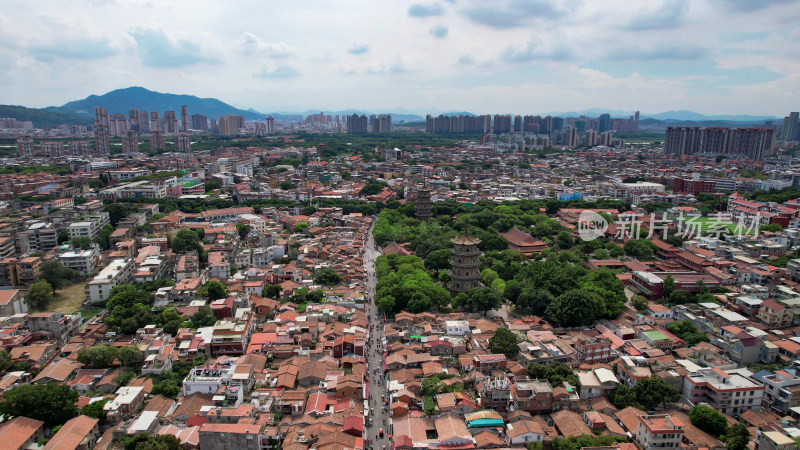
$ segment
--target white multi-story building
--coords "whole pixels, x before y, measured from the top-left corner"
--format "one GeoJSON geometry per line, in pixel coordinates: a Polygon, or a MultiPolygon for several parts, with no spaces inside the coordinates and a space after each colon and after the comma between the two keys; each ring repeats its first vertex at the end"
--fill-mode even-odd
{"type": "Polygon", "coordinates": [[[667,449],[677,449],[681,447],[682,439],[685,431],[683,422],[676,417],[665,415],[646,415],[637,417],[639,421],[636,436],[636,440],[642,450],[667,449]]]}
{"type": "Polygon", "coordinates": [[[86,250],[78,250],[66,252],[58,256],[60,262],[63,266],[76,271],[82,276],[85,277],[91,276],[99,260],[99,253],[98,248],[94,247],[86,250]]]}
{"type": "Polygon", "coordinates": [[[724,414],[733,416],[749,409],[760,411],[764,393],[765,387],[756,381],[749,377],[749,371],[744,375],[735,370],[724,371],[718,368],[705,368],[689,374],[684,379],[682,394],[685,399],[692,404],[705,403],[724,414]]]}
{"type": "Polygon", "coordinates": [[[106,267],[102,269],[94,279],[86,284],[86,294],[91,302],[94,303],[106,300],[110,295],[111,290],[118,285],[126,283],[131,277],[134,271],[134,261],[131,259],[114,259],[106,267]]]}
{"type": "Polygon", "coordinates": [[[463,336],[469,334],[470,330],[469,322],[464,320],[450,320],[445,322],[447,335],[456,336],[463,336]]]}
{"type": "Polygon", "coordinates": [[[194,393],[202,393],[212,395],[216,393],[221,386],[230,384],[236,369],[236,365],[205,364],[207,365],[195,367],[187,376],[183,381],[182,391],[184,396],[188,396],[194,393]]]}

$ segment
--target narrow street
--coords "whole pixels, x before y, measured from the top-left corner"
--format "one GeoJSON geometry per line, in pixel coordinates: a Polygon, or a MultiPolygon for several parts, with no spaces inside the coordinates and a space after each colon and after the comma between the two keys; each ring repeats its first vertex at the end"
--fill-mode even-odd
{"type": "Polygon", "coordinates": [[[366,242],[364,254],[364,263],[367,273],[366,312],[369,317],[370,326],[367,355],[369,406],[369,411],[365,411],[365,419],[366,423],[364,437],[376,450],[391,449],[392,445],[388,435],[391,431],[391,421],[388,407],[384,403],[390,400],[387,393],[387,382],[384,372],[384,324],[383,319],[379,317],[379,313],[375,304],[375,290],[377,281],[375,270],[375,260],[380,254],[375,246],[371,226],[366,242]],[[383,437],[379,437],[381,428],[383,432],[383,437]]]}

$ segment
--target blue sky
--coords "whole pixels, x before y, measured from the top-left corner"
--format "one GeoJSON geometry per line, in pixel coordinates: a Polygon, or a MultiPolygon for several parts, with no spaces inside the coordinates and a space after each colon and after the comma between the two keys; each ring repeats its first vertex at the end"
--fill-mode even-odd
{"type": "Polygon", "coordinates": [[[448,0],[413,2],[322,1],[293,2],[177,0],[115,0],[31,1],[4,0],[0,20],[0,102],[38,107],[54,105],[136,84],[156,91],[215,97],[240,107],[266,111],[361,109],[376,112],[395,110],[531,113],[596,108],[650,112],[686,109],[708,114],[784,115],[800,106],[800,2],[792,0],[673,0],[633,1],[611,0],[448,0]]]}

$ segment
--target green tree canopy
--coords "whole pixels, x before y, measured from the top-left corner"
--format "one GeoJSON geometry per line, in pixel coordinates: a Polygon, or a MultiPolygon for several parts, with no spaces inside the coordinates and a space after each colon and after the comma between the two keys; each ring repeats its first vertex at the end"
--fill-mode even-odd
{"type": "Polygon", "coordinates": [[[78,275],[77,271],[64,267],[61,263],[56,260],[43,262],[40,268],[40,278],[48,282],[52,287],[54,291],[62,288],[78,275]]]}
{"type": "Polygon", "coordinates": [[[662,378],[649,378],[637,382],[633,389],[637,402],[645,407],[643,409],[654,409],[663,404],[664,405],[678,401],[680,394],[676,389],[669,385],[662,378]]]}
{"type": "Polygon", "coordinates": [[[200,296],[206,297],[210,300],[215,300],[227,297],[229,292],[226,286],[218,281],[214,280],[210,280],[205,283],[201,289],[198,289],[197,295],[200,296]]]}
{"type": "Polygon", "coordinates": [[[512,358],[516,356],[518,352],[518,346],[517,348],[518,341],[517,337],[513,332],[506,328],[498,328],[490,339],[489,342],[489,346],[492,353],[499,354],[505,354],[508,358],[512,358]]]}
{"type": "Polygon", "coordinates": [[[52,301],[53,299],[53,287],[45,280],[43,279],[31,284],[25,298],[28,304],[33,308],[39,310],[45,310],[52,301]]]}
{"type": "Polygon", "coordinates": [[[210,307],[206,306],[202,306],[196,313],[192,315],[192,322],[195,328],[211,326],[215,324],[217,320],[212,311],[210,307]]]}
{"type": "Polygon", "coordinates": [[[0,399],[0,414],[4,415],[7,419],[15,417],[25,417],[44,422],[48,428],[63,424],[77,415],[77,408],[75,404],[79,395],[78,391],[72,389],[66,385],[51,382],[46,384],[32,384],[13,387],[5,391],[0,399]]]}
{"type": "Polygon", "coordinates": [[[316,284],[318,284],[330,286],[334,286],[340,283],[343,279],[341,275],[332,268],[323,268],[316,273],[314,280],[316,284]]]}
{"type": "Polygon", "coordinates": [[[143,352],[134,346],[125,346],[119,349],[118,358],[120,363],[125,367],[131,368],[135,368],[140,369],[144,361],[144,356],[143,352]]]}
{"type": "Polygon", "coordinates": [[[689,418],[693,425],[717,437],[718,437],[725,433],[727,429],[727,421],[724,415],[715,409],[707,405],[696,405],[689,411],[689,418]]]}
{"type": "Polygon", "coordinates": [[[93,369],[107,368],[112,366],[113,363],[121,351],[116,347],[103,345],[96,345],[89,348],[79,350],[77,360],[83,365],[93,369]]]}
{"type": "Polygon", "coordinates": [[[236,229],[239,236],[242,240],[246,238],[249,233],[251,229],[250,225],[242,223],[237,223],[236,225],[236,229]]]}
{"type": "Polygon", "coordinates": [[[171,248],[177,253],[181,253],[191,251],[195,251],[199,254],[203,252],[200,235],[194,231],[188,228],[183,228],[175,235],[171,239],[169,243],[171,248]]]}
{"type": "Polygon", "coordinates": [[[564,326],[571,326],[587,324],[602,314],[603,310],[603,302],[600,296],[593,292],[581,289],[576,289],[567,292],[554,299],[546,308],[545,313],[548,318],[557,324],[564,326]]]}

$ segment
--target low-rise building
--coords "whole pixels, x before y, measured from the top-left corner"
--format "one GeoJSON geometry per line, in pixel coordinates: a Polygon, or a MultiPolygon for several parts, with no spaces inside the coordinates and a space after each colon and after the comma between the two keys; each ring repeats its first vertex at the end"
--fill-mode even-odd
{"type": "Polygon", "coordinates": [[[680,448],[682,443],[682,439],[685,432],[684,425],[681,420],[676,417],[667,415],[646,415],[637,417],[639,421],[636,436],[636,441],[643,450],[651,450],[671,448],[680,448]]]}
{"type": "Polygon", "coordinates": [[[687,375],[684,379],[682,394],[685,399],[693,405],[700,403],[706,403],[715,409],[727,415],[735,415],[749,409],[760,411],[765,387],[754,380],[735,371],[725,371],[715,368],[702,369],[687,375]]]}
{"type": "Polygon", "coordinates": [[[87,277],[91,276],[99,262],[99,257],[100,257],[98,248],[94,247],[86,250],[74,250],[63,253],[58,256],[60,263],[65,267],[76,271],[83,277],[87,277]]]}

